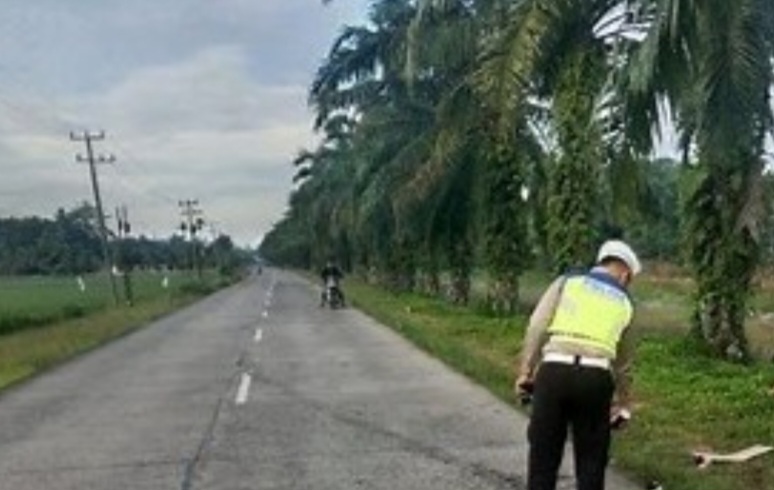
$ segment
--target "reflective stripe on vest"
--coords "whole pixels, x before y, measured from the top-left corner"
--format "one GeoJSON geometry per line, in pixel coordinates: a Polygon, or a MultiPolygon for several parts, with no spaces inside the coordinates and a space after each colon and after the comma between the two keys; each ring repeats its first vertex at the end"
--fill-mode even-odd
{"type": "Polygon", "coordinates": [[[632,319],[633,309],[631,301],[625,290],[605,276],[595,273],[567,277],[564,284],[560,299],[548,330],[552,338],[599,349],[607,353],[611,358],[615,358],[619,340],[632,319]]]}

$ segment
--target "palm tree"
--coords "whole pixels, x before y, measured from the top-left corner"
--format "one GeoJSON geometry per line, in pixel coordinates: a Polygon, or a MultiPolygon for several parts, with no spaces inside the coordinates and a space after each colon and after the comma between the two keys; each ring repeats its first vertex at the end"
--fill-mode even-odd
{"type": "MultiPolygon", "coordinates": [[[[465,298],[473,261],[473,247],[470,229],[473,190],[467,179],[456,185],[475,160],[471,155],[471,139],[456,141],[458,123],[449,127],[447,118],[464,98],[455,90],[466,63],[475,58],[475,47],[460,41],[457,30],[438,22],[434,23],[434,37],[445,39],[422,51],[420,73],[410,79],[406,78],[411,22],[416,12],[409,1],[387,0],[373,4],[371,28],[348,28],[335,44],[327,61],[319,71],[311,92],[311,98],[318,111],[318,124],[341,111],[357,113],[359,141],[359,167],[355,175],[354,194],[358,204],[356,227],[370,258],[375,259],[379,267],[388,271],[389,282],[402,288],[411,288],[417,266],[423,266],[437,285],[438,257],[444,257],[456,278],[458,297],[465,298]],[[454,220],[443,219],[451,212],[455,213],[454,220]]],[[[465,120],[457,114],[457,121],[465,120]]]]}
{"type": "MultiPolygon", "coordinates": [[[[408,75],[414,80],[422,80],[431,73],[438,79],[441,96],[437,105],[437,119],[438,135],[433,155],[419,180],[454,181],[458,172],[468,172],[470,186],[460,199],[473,198],[465,208],[473,221],[461,237],[475,236],[474,240],[482,240],[480,251],[490,277],[488,301],[493,309],[503,312],[513,311],[518,301],[518,279],[525,267],[530,246],[527,237],[527,210],[522,194],[532,151],[538,148],[524,125],[515,125],[519,129],[501,131],[492,122],[498,118],[500,108],[487,103],[474,89],[474,75],[479,65],[481,43],[491,28],[492,11],[500,2],[472,2],[460,0],[428,1],[420,3],[410,34],[408,75]]],[[[466,286],[469,281],[460,279],[454,282],[463,286],[457,293],[461,296],[467,296],[466,286]]],[[[455,262],[463,265],[471,259],[456,258],[455,262]]],[[[458,274],[470,274],[459,269],[458,274]]]]}
{"type": "Polygon", "coordinates": [[[605,168],[619,159],[618,151],[626,154],[628,148],[620,148],[615,153],[606,139],[605,112],[612,108],[604,104],[613,89],[613,75],[621,64],[626,40],[622,31],[631,27],[627,20],[636,4],[619,0],[525,0],[501,8],[497,19],[490,21],[495,28],[485,40],[483,65],[478,74],[478,87],[494,107],[501,107],[501,121],[506,127],[523,120],[525,103],[538,100],[548,104],[558,151],[554,163],[547,168],[547,234],[549,250],[558,269],[589,262],[597,238],[595,233],[603,207],[598,204],[610,197],[601,193],[605,168]],[[622,25],[614,29],[609,27],[617,23],[622,25]]]}
{"type": "Polygon", "coordinates": [[[744,320],[753,277],[759,258],[759,249],[764,141],[773,128],[770,95],[774,49],[774,11],[769,0],[740,0],[733,2],[709,0],[652,0],[651,28],[631,71],[631,131],[647,143],[650,128],[658,124],[658,103],[664,98],[675,115],[682,138],[686,162],[693,176],[693,184],[686,197],[686,227],[690,249],[689,258],[695,272],[698,287],[695,310],[694,333],[720,354],[743,359],[749,357],[744,328],[744,320]]]}
{"type": "Polygon", "coordinates": [[[406,42],[410,22],[415,12],[409,0],[383,0],[374,4],[370,16],[372,27],[348,26],[334,42],[327,58],[318,70],[310,92],[310,101],[317,112],[317,128],[321,127],[329,116],[338,112],[354,110],[361,113],[375,107],[388,105],[393,98],[404,96],[406,86],[402,78],[402,68],[405,64],[406,42]]]}

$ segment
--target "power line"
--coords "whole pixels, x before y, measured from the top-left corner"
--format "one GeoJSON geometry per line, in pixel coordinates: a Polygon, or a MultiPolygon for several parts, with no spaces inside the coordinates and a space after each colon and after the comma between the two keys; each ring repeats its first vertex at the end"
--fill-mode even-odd
{"type": "Polygon", "coordinates": [[[141,176],[153,175],[154,170],[132,151],[118,141],[112,144],[122,156],[122,160],[126,165],[112,167],[120,185],[129,191],[145,196],[158,202],[174,205],[178,200],[170,195],[140,183],[134,177],[141,176]],[[135,170],[139,171],[139,174],[135,173],[135,170]]]}
{"type": "MultiPolygon", "coordinates": [[[[20,99],[12,98],[0,92],[0,105],[8,109],[5,113],[10,123],[15,124],[20,128],[39,129],[48,132],[65,132],[73,126],[85,126],[79,122],[80,118],[63,110],[62,104],[50,95],[42,93],[38,90],[30,91],[32,85],[29,80],[20,78],[18,71],[9,70],[0,64],[0,78],[14,86],[25,95],[20,99]]],[[[111,144],[122,156],[122,161],[125,165],[109,167],[113,172],[111,182],[118,185],[133,195],[169,205],[174,205],[178,200],[170,194],[147,183],[144,178],[154,173],[155,169],[126,146],[113,140],[111,144]]]]}
{"type": "Polygon", "coordinates": [[[18,70],[12,70],[7,67],[0,65],[0,78],[4,84],[16,88],[19,93],[12,97],[8,97],[5,93],[0,93],[0,103],[12,111],[4,114],[24,126],[40,127],[41,129],[52,130],[57,132],[66,131],[78,122],[68,115],[61,115],[50,109],[61,105],[50,96],[38,92],[34,93],[30,91],[32,80],[22,80],[18,75],[18,70]]]}
{"type": "MultiPolygon", "coordinates": [[[[60,105],[57,100],[48,95],[37,92],[30,92],[30,81],[19,78],[17,72],[6,69],[0,64],[0,75],[5,83],[9,82],[18,89],[23,91],[22,103],[16,98],[9,98],[0,91],[0,104],[8,110],[4,113],[10,123],[15,123],[21,128],[38,128],[45,131],[63,132],[75,125],[80,125],[75,117],[55,109],[60,105]]],[[[124,179],[120,183],[128,190],[145,195],[161,202],[173,204],[177,201],[174,197],[124,179]]],[[[144,176],[152,173],[151,168],[145,164],[128,149],[114,142],[113,146],[122,154],[122,161],[134,164],[144,176]]],[[[130,173],[122,172],[132,167],[113,167],[120,180],[122,175],[129,177],[130,173]]]]}
{"type": "MultiPolygon", "coordinates": [[[[60,103],[48,94],[42,93],[38,90],[30,91],[32,81],[19,76],[18,70],[11,70],[0,64],[0,77],[5,83],[9,83],[23,93],[22,102],[15,98],[11,98],[0,92],[0,105],[8,109],[5,113],[9,123],[14,123],[21,128],[33,129],[38,128],[45,131],[65,132],[74,126],[83,126],[73,115],[62,112],[60,103]]],[[[137,181],[137,177],[152,175],[154,170],[132,151],[114,140],[111,145],[122,155],[122,160],[126,165],[109,167],[115,172],[116,183],[134,195],[146,197],[156,202],[174,205],[178,200],[171,195],[137,181]]]]}

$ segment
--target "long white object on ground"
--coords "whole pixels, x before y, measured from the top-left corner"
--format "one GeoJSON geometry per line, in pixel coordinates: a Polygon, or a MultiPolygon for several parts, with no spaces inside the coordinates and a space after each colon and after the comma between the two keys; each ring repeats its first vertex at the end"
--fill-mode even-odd
{"type": "Polygon", "coordinates": [[[733,453],[717,453],[698,451],[693,452],[694,463],[700,468],[704,468],[714,463],[737,463],[744,462],[772,451],[774,447],[770,446],[766,446],[758,444],[733,453]]]}

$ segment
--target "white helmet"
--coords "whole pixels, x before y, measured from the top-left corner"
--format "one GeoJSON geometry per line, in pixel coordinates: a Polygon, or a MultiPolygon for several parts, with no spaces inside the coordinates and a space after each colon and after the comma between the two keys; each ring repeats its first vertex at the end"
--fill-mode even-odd
{"type": "Polygon", "coordinates": [[[615,258],[625,263],[634,276],[641,272],[642,268],[641,264],[637,256],[630,246],[624,242],[619,240],[609,240],[602,244],[597,255],[597,263],[601,262],[606,258],[615,258]]]}

